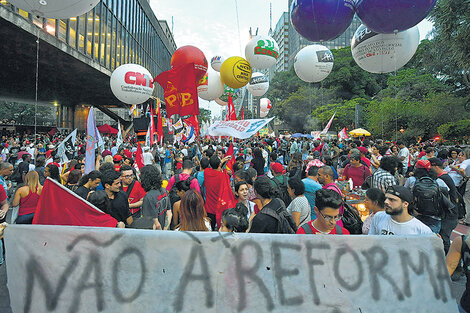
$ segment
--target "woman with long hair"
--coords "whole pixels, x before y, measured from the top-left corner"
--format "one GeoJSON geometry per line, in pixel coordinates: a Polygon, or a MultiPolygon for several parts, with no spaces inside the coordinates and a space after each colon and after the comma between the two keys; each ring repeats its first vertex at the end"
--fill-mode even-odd
{"type": "Polygon", "coordinates": [[[59,168],[55,165],[50,163],[50,164],[47,165],[44,172],[44,175],[46,178],[49,177],[52,179],[56,180],[57,182],[61,183],[60,175],[59,172],[59,168]]]}
{"type": "Polygon", "coordinates": [[[252,167],[257,171],[257,176],[262,176],[265,174],[264,170],[265,164],[265,160],[263,157],[262,151],[260,148],[256,148],[253,152],[254,157],[251,162],[250,165],[252,167]]]}
{"type": "Polygon", "coordinates": [[[35,171],[29,171],[25,176],[25,185],[19,188],[16,192],[13,202],[13,206],[19,206],[18,216],[16,220],[16,224],[32,224],[35,212],[42,190],[42,186],[39,182],[39,174],[35,171]]]}
{"type": "Polygon", "coordinates": [[[250,187],[247,182],[243,181],[239,181],[235,183],[234,189],[234,193],[239,203],[243,204],[247,209],[247,218],[250,219],[254,216],[254,210],[256,203],[249,200],[249,191],[250,187]]]}
{"type": "Polygon", "coordinates": [[[180,211],[180,218],[181,222],[177,230],[186,231],[211,231],[211,221],[207,218],[205,209],[204,208],[204,202],[200,193],[194,190],[195,189],[191,189],[186,192],[181,200],[180,211]]]}

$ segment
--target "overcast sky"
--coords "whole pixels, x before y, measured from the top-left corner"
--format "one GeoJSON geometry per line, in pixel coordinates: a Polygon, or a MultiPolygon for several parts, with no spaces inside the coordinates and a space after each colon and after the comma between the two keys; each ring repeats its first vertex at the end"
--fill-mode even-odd
{"type": "MultiPolygon", "coordinates": [[[[209,63],[212,56],[221,55],[225,57],[236,56],[244,56],[244,48],[249,39],[249,30],[251,26],[253,33],[259,28],[258,34],[267,34],[270,26],[270,1],[264,0],[201,0],[197,1],[189,0],[177,0],[173,1],[163,0],[150,0],[150,4],[158,19],[167,20],[169,27],[172,28],[172,16],[173,18],[173,34],[177,46],[192,45],[202,49],[209,63]],[[238,24],[237,21],[237,9],[238,11],[238,24]]],[[[272,2],[272,25],[273,31],[282,13],[288,11],[288,0],[276,0],[272,2]]],[[[216,114],[221,114],[220,106],[213,101],[209,102],[200,99],[201,107],[208,108],[216,114]]],[[[422,40],[431,29],[431,23],[425,21],[419,24],[422,40]]]]}

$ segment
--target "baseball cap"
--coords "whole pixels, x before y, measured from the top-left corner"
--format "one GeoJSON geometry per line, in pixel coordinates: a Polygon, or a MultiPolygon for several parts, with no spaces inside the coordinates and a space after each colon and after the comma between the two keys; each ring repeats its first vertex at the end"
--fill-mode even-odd
{"type": "Polygon", "coordinates": [[[429,160],[421,159],[422,160],[418,160],[415,166],[417,168],[423,168],[427,170],[429,170],[431,167],[431,162],[429,160]]]}
{"type": "Polygon", "coordinates": [[[107,150],[104,150],[101,155],[102,155],[103,158],[107,156],[108,155],[112,155],[111,151],[107,150]]]}
{"type": "Polygon", "coordinates": [[[117,154],[117,155],[114,156],[113,159],[114,162],[118,162],[122,160],[122,156],[117,154]]]}
{"type": "Polygon", "coordinates": [[[283,173],[285,170],[283,166],[281,166],[283,165],[277,162],[273,162],[272,164],[271,162],[271,167],[273,171],[273,172],[278,173],[283,173]]]}
{"type": "Polygon", "coordinates": [[[398,197],[404,201],[406,201],[411,204],[413,200],[413,196],[410,190],[404,186],[394,185],[387,188],[386,193],[388,193],[394,195],[398,197]]]}

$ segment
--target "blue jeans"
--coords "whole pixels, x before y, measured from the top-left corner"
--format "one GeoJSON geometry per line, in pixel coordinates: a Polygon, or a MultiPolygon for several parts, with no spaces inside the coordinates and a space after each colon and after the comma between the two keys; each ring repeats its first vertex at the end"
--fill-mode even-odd
{"type": "Polygon", "coordinates": [[[467,310],[466,312],[460,304],[459,302],[458,305],[459,313],[467,313],[467,310]]]}
{"type": "Polygon", "coordinates": [[[441,220],[438,220],[429,216],[423,215],[418,215],[417,218],[419,220],[430,228],[434,233],[439,234],[441,227],[441,220]]]}
{"type": "Polygon", "coordinates": [[[30,213],[32,214],[29,214],[18,216],[15,223],[18,224],[32,224],[32,222],[34,217],[34,213],[30,213]]]}

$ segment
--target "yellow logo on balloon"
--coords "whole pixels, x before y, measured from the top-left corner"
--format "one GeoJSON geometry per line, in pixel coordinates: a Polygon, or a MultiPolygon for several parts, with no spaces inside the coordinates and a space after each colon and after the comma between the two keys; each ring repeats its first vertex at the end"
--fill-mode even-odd
{"type": "Polygon", "coordinates": [[[251,76],[252,72],[251,67],[247,60],[241,57],[234,57],[229,58],[223,62],[220,69],[220,73],[221,79],[224,84],[232,88],[237,89],[242,87],[249,83],[251,76]]]}

